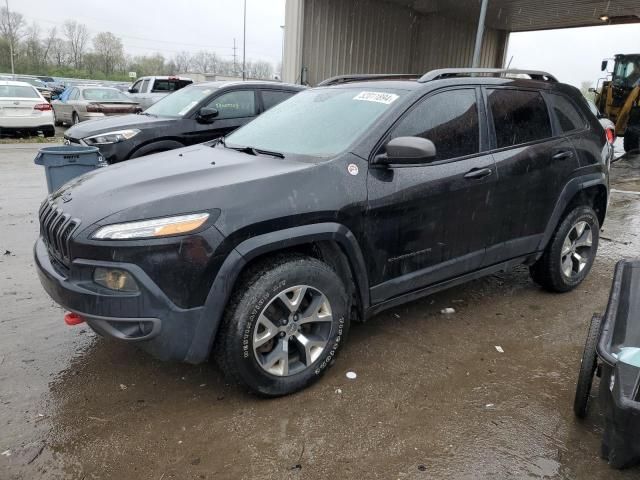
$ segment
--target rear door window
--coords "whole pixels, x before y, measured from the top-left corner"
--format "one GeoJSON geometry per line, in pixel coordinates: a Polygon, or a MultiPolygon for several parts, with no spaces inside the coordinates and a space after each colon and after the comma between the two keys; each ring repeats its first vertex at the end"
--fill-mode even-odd
{"type": "Polygon", "coordinates": [[[192,83],[191,81],[180,80],[172,79],[157,79],[154,83],[152,88],[152,92],[156,93],[168,92],[172,92],[180,89],[192,83]]]}
{"type": "Polygon", "coordinates": [[[264,109],[265,111],[280,103],[294,95],[296,92],[283,91],[271,90],[262,90],[261,92],[263,103],[264,109]]]}
{"type": "Polygon", "coordinates": [[[220,112],[215,119],[229,119],[256,116],[256,110],[255,94],[253,90],[239,90],[222,94],[211,102],[208,106],[215,108],[220,112]]]}
{"type": "Polygon", "coordinates": [[[586,128],[586,120],[573,103],[569,99],[562,95],[556,94],[550,94],[548,97],[552,111],[558,122],[558,126],[563,133],[566,133],[586,128]]]}
{"type": "Polygon", "coordinates": [[[488,97],[489,107],[492,114],[495,129],[497,148],[504,148],[545,139],[552,137],[552,131],[550,119],[546,104],[540,92],[533,91],[506,89],[488,89],[488,97]]]}
{"type": "Polygon", "coordinates": [[[444,160],[471,155],[479,153],[480,147],[480,135],[478,109],[475,89],[457,89],[436,94],[420,101],[398,124],[392,132],[391,139],[403,136],[413,136],[425,138],[432,141],[436,147],[436,160],[444,160]]]}

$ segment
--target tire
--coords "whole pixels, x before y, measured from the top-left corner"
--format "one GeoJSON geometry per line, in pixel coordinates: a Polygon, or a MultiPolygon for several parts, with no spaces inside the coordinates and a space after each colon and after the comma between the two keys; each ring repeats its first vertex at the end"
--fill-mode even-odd
{"type": "Polygon", "coordinates": [[[80,123],[79,117],[77,113],[75,112],[73,112],[72,117],[72,125],[76,125],[80,123]]]}
{"type": "Polygon", "coordinates": [[[634,152],[640,150],[640,132],[635,129],[628,128],[625,132],[623,139],[623,146],[626,153],[634,152]]]}
{"type": "Polygon", "coordinates": [[[305,388],[317,381],[334,362],[336,356],[347,335],[349,326],[350,298],[342,280],[329,266],[314,258],[301,256],[282,256],[256,265],[242,276],[227,306],[224,318],[214,345],[214,356],[225,375],[232,380],[263,396],[274,397],[290,394],[305,388]],[[303,347],[310,340],[315,340],[317,344],[303,347]]]}
{"type": "Polygon", "coordinates": [[[566,215],[557,227],[540,259],[530,267],[530,273],[533,280],[548,291],[562,293],[573,290],[582,282],[589,272],[593,264],[598,249],[600,227],[597,216],[590,206],[583,205],[575,208],[566,215]],[[587,234],[585,238],[581,235],[573,239],[580,231],[579,226],[587,225],[582,232],[587,234]],[[586,227],[590,228],[588,233],[586,227]]]}
{"type": "Polygon", "coordinates": [[[63,124],[64,123],[60,120],[58,118],[55,112],[55,109],[53,109],[54,123],[55,126],[62,126],[63,124]]]}
{"type": "Polygon", "coordinates": [[[574,413],[578,418],[583,419],[587,416],[590,396],[593,380],[597,365],[597,353],[596,349],[600,336],[602,319],[599,315],[594,314],[591,320],[587,338],[583,352],[577,383],[574,404],[574,413]]]}

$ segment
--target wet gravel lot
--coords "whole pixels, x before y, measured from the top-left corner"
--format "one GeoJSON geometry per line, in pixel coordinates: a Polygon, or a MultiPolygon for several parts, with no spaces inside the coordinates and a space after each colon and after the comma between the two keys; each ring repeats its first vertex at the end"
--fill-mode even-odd
{"type": "Polygon", "coordinates": [[[601,422],[596,406],[585,423],[576,421],[571,410],[580,354],[592,313],[604,310],[616,259],[640,255],[640,156],[623,159],[614,166],[614,189],[595,267],[581,288],[563,296],[545,293],[532,283],[525,268],[485,278],[381,314],[366,324],[355,324],[336,364],[318,384],[294,396],[273,400],[258,399],[225,382],[215,365],[193,366],[161,363],[127,345],[98,338],[85,326],[67,328],[62,321],[63,311],[46,296],[37,279],[31,249],[37,235],[37,209],[46,192],[43,171],[32,164],[39,145],[0,146],[0,479],[207,479],[238,478],[255,479],[350,478],[465,479],[470,478],[631,479],[640,477],[640,468],[622,472],[612,471],[599,457],[601,422]],[[439,313],[446,306],[456,309],[450,316],[439,313]],[[347,370],[357,372],[356,380],[346,379],[347,370]]]}

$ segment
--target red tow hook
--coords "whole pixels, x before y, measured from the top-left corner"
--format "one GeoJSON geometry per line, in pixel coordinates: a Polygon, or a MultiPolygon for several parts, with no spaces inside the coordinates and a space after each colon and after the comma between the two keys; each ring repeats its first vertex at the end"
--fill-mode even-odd
{"type": "Polygon", "coordinates": [[[64,315],[64,320],[67,325],[72,326],[78,325],[85,322],[85,319],[81,316],[77,314],[72,312],[69,312],[64,315]]]}

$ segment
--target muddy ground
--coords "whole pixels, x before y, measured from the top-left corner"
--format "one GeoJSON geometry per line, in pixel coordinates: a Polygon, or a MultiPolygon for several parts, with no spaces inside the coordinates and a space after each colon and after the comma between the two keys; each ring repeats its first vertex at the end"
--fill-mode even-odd
{"type": "Polygon", "coordinates": [[[640,477],[640,468],[623,472],[612,471],[599,457],[601,419],[595,408],[586,422],[576,422],[572,412],[573,391],[590,315],[604,310],[616,259],[640,254],[640,157],[622,160],[615,165],[615,187],[597,261],[585,284],[570,294],[560,295],[545,293],[532,283],[525,268],[479,280],[382,314],[365,324],[355,325],[337,363],[317,385],[297,395],[274,400],[259,399],[234,386],[227,385],[215,365],[193,366],[161,363],[127,345],[98,338],[85,326],[65,327],[61,311],[40,288],[30,251],[38,230],[36,211],[45,194],[44,172],[31,163],[39,146],[0,145],[0,479],[215,479],[230,478],[263,479],[351,478],[464,479],[470,478],[631,479],[640,477]],[[456,308],[453,316],[439,313],[445,307],[456,308]],[[355,381],[345,378],[347,370],[358,373],[355,381]]]}

